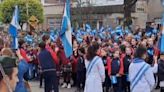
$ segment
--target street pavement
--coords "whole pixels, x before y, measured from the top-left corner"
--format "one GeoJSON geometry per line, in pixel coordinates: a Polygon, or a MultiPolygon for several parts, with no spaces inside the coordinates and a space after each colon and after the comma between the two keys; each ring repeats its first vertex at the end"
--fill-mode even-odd
{"type": "MultiPolygon", "coordinates": [[[[44,88],[40,88],[39,86],[39,82],[37,81],[32,81],[31,83],[30,81],[30,86],[32,90],[32,92],[44,92],[44,88]]],[[[75,92],[75,88],[68,89],[66,88],[61,88],[60,87],[59,92],[75,92]]]]}
{"type": "MultiPolygon", "coordinates": [[[[39,88],[39,82],[37,81],[33,81],[31,82],[30,83],[30,87],[31,85],[32,92],[44,92],[44,89],[43,88],[39,88]]],[[[75,88],[68,89],[66,88],[61,88],[60,87],[59,92],[75,92],[75,88]]],[[[154,90],[156,91],[152,91],[155,92],[161,92],[158,90],[154,90]]]]}

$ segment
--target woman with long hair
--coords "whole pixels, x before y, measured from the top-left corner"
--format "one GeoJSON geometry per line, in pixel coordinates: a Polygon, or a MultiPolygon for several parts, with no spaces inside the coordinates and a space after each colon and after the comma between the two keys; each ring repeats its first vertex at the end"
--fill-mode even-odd
{"type": "Polygon", "coordinates": [[[84,92],[103,92],[102,83],[104,82],[105,78],[105,70],[102,59],[98,56],[99,52],[100,52],[99,49],[99,44],[96,42],[92,42],[94,43],[91,43],[90,47],[89,45],[87,52],[88,50],[86,57],[87,61],[86,59],[86,70],[87,68],[86,76],[86,80],[84,92]]]}

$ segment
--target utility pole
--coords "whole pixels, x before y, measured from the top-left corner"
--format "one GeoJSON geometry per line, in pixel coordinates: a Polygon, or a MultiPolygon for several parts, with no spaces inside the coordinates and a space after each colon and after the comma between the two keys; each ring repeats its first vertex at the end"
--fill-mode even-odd
{"type": "MultiPolygon", "coordinates": [[[[28,0],[26,0],[26,10],[27,18],[29,17],[29,13],[28,6],[29,8],[28,1],[28,0]]],[[[28,31],[28,21],[27,19],[26,26],[26,31],[28,31]]]]}

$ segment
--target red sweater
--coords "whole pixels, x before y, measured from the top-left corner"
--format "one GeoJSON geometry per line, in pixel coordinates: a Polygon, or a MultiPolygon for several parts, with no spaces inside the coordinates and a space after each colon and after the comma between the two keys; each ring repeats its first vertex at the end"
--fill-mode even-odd
{"type": "Polygon", "coordinates": [[[154,47],[154,54],[155,56],[159,56],[160,52],[160,50],[156,47],[154,47]]]}
{"type": "Polygon", "coordinates": [[[76,59],[73,55],[72,60],[72,71],[75,72],[77,71],[77,69],[78,57],[76,59]]]}
{"type": "Polygon", "coordinates": [[[27,62],[28,62],[29,64],[30,60],[27,56],[27,54],[25,50],[24,49],[20,49],[20,53],[21,55],[26,61],[27,62]]]}
{"type": "MultiPolygon", "coordinates": [[[[104,68],[108,69],[108,74],[110,77],[111,73],[111,64],[112,60],[109,56],[107,59],[107,67],[104,68]]],[[[120,60],[120,65],[119,74],[122,75],[123,75],[124,68],[123,65],[123,58],[125,57],[121,57],[120,60]]]]}

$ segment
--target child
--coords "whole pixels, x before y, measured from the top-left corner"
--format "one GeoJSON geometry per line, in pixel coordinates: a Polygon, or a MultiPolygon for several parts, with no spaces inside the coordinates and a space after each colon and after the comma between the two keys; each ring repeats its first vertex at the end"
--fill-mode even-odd
{"type": "Polygon", "coordinates": [[[158,73],[158,78],[160,82],[160,86],[161,90],[160,92],[164,92],[164,53],[161,53],[160,55],[160,59],[158,65],[158,71],[157,75],[158,73]]]}
{"type": "Polygon", "coordinates": [[[109,57],[107,63],[108,61],[108,75],[110,76],[114,91],[115,92],[122,92],[121,77],[123,74],[123,62],[122,58],[118,58],[120,57],[120,51],[119,50],[115,50],[113,56],[113,57],[111,60],[109,57]]]}
{"type": "Polygon", "coordinates": [[[85,83],[86,70],[85,65],[85,58],[84,60],[85,49],[84,48],[80,48],[78,51],[79,57],[77,63],[77,83],[76,81],[77,85],[77,91],[75,92],[81,92],[82,89],[84,89],[85,83]],[[82,86],[81,87],[81,85],[82,85],[82,86]]]}
{"type": "Polygon", "coordinates": [[[130,92],[130,83],[128,79],[129,70],[128,72],[129,66],[132,60],[132,55],[131,57],[132,53],[131,48],[130,47],[126,47],[126,52],[125,50],[126,54],[125,57],[123,59],[124,71],[124,75],[122,77],[122,81],[123,91],[126,92],[130,92]]]}
{"type": "Polygon", "coordinates": [[[73,86],[77,85],[76,84],[76,80],[77,72],[77,64],[79,56],[78,54],[78,50],[74,50],[76,51],[73,51],[73,56],[71,57],[72,67],[72,74],[73,86]]]}
{"type": "Polygon", "coordinates": [[[108,92],[110,87],[111,87],[111,82],[110,78],[108,74],[108,65],[107,65],[109,61],[108,62],[108,58],[109,57],[106,56],[102,57],[102,58],[105,69],[105,81],[103,85],[104,87],[104,92],[108,92]]]}
{"type": "Polygon", "coordinates": [[[62,86],[62,88],[68,87],[66,88],[71,88],[71,78],[72,66],[70,61],[66,61],[68,62],[63,66],[63,72],[64,82],[62,86]]]}

